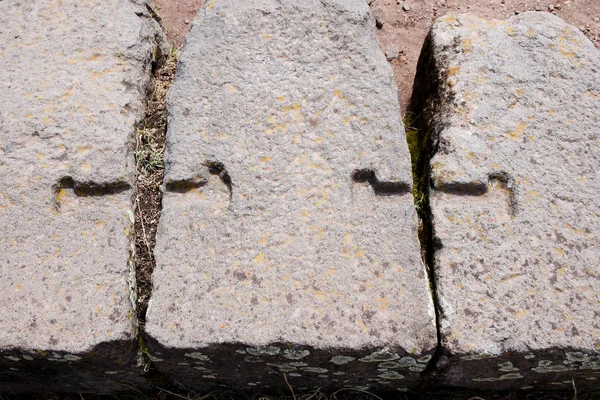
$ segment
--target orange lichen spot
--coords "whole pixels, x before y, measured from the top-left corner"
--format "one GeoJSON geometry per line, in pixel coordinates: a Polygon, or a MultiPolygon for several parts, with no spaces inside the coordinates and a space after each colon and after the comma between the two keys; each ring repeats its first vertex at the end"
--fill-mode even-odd
{"type": "Polygon", "coordinates": [[[216,2],[216,0],[211,0],[208,4],[208,8],[211,12],[212,11],[216,2]]]}
{"type": "Polygon", "coordinates": [[[262,163],[266,163],[272,161],[272,157],[266,156],[262,156],[260,159],[262,163]]]}
{"type": "Polygon", "coordinates": [[[387,310],[390,302],[391,301],[385,298],[378,298],[376,299],[379,304],[379,308],[382,310],[387,310]]]}
{"type": "MultiPolygon", "coordinates": [[[[262,245],[266,245],[268,243],[268,239],[271,233],[267,232],[258,240],[258,244],[262,245]]],[[[263,256],[264,258],[264,255],[263,256]]]]}
{"type": "Polygon", "coordinates": [[[15,288],[17,292],[18,291],[22,290],[22,285],[20,284],[15,284],[15,288]]]}
{"type": "Polygon", "coordinates": [[[266,258],[265,257],[264,253],[259,253],[253,260],[253,262],[257,264],[264,264],[266,258]]]}
{"type": "Polygon", "coordinates": [[[556,247],[555,246],[554,250],[558,255],[563,256],[564,254],[564,250],[562,248],[556,247]]]}
{"type": "Polygon", "coordinates": [[[528,310],[524,309],[519,312],[515,314],[518,317],[516,318],[520,318],[524,316],[527,312],[527,311],[528,310]]]}
{"type": "Polygon", "coordinates": [[[525,92],[525,89],[518,89],[514,92],[519,96],[523,96],[525,92]]]}
{"type": "Polygon", "coordinates": [[[268,40],[267,41],[272,39],[272,35],[271,34],[263,33],[262,36],[264,40],[268,40]]]}
{"type": "Polygon", "coordinates": [[[69,64],[73,64],[77,61],[75,59],[71,58],[67,60],[67,63],[69,64]]]}
{"type": "Polygon", "coordinates": [[[341,95],[341,90],[338,89],[334,91],[333,95],[336,97],[340,97],[341,95]]]}
{"type": "Polygon", "coordinates": [[[447,15],[449,16],[445,16],[443,20],[444,22],[449,24],[453,24],[457,21],[455,16],[451,15],[447,15]]]}
{"type": "Polygon", "coordinates": [[[461,67],[459,66],[454,66],[447,69],[447,77],[450,77],[455,75],[459,73],[461,69],[461,67]]]}
{"type": "Polygon", "coordinates": [[[47,125],[50,125],[55,123],[55,121],[51,118],[46,116],[46,117],[43,118],[43,123],[47,125]]]}
{"type": "Polygon", "coordinates": [[[96,286],[96,290],[101,290],[102,289],[102,285],[98,284],[96,286]]]}
{"type": "Polygon", "coordinates": [[[92,167],[90,163],[86,161],[85,161],[81,164],[81,168],[82,170],[87,172],[92,170],[92,167]]]}
{"type": "Polygon", "coordinates": [[[92,146],[88,145],[84,146],[77,146],[76,149],[77,154],[85,154],[89,152],[90,149],[91,151],[92,146]]]}
{"type": "Polygon", "coordinates": [[[320,137],[318,137],[314,140],[318,143],[321,143],[323,140],[323,138],[319,136],[320,137]]]}
{"type": "Polygon", "coordinates": [[[597,100],[600,100],[600,94],[595,93],[590,90],[588,90],[583,94],[587,97],[591,97],[597,100]]]}
{"type": "Polygon", "coordinates": [[[102,57],[102,56],[98,54],[95,54],[91,56],[86,59],[86,61],[97,61],[101,59],[102,57]]]}
{"type": "Polygon", "coordinates": [[[234,92],[238,90],[238,88],[237,87],[233,85],[229,85],[229,90],[232,92],[234,92]]]}
{"type": "Polygon", "coordinates": [[[521,122],[516,128],[515,130],[511,132],[509,131],[506,132],[507,135],[514,139],[516,139],[518,138],[524,133],[527,126],[527,123],[523,122],[521,122]]]}
{"type": "Polygon", "coordinates": [[[279,101],[284,101],[285,99],[285,97],[283,96],[278,96],[276,99],[279,101]]]}
{"type": "Polygon", "coordinates": [[[462,40],[462,45],[465,52],[468,53],[471,51],[472,47],[472,40],[467,38],[466,38],[462,40]]]}

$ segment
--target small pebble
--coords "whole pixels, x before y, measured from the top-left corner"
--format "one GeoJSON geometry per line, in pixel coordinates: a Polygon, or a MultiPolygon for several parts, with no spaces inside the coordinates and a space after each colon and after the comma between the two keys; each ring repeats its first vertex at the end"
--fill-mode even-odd
{"type": "Polygon", "coordinates": [[[189,24],[190,22],[190,20],[188,19],[186,19],[184,20],[185,24],[189,24]]]}
{"type": "Polygon", "coordinates": [[[404,3],[403,7],[402,7],[405,12],[411,11],[410,10],[410,9],[409,5],[405,4],[404,3]]]}
{"type": "Polygon", "coordinates": [[[554,5],[553,4],[549,4],[548,6],[548,10],[551,11],[555,10],[554,9],[554,5]]]}

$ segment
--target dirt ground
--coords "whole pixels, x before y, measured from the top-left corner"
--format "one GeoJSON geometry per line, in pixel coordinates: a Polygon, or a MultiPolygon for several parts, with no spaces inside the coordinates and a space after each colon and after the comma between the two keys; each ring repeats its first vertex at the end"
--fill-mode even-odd
{"type": "MultiPolygon", "coordinates": [[[[382,49],[388,57],[393,68],[399,92],[399,97],[403,111],[407,106],[411,93],[417,61],[423,42],[432,23],[436,18],[449,13],[472,13],[481,17],[499,19],[505,19],[516,14],[527,11],[543,11],[555,14],[577,27],[598,47],[600,47],[600,0],[461,0],[368,0],[378,23],[377,33],[382,49]]],[[[193,19],[205,0],[150,0],[161,19],[170,41],[177,47],[181,45],[193,19]]]]}

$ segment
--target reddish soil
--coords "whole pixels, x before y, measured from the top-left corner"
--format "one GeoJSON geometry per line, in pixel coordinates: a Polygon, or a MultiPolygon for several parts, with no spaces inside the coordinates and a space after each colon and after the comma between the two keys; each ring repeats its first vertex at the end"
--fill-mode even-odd
{"type": "MultiPolygon", "coordinates": [[[[450,13],[472,13],[481,17],[499,19],[505,19],[516,14],[527,11],[540,11],[551,12],[579,28],[596,46],[600,48],[600,0],[443,0],[368,0],[379,27],[377,31],[382,50],[388,54],[396,78],[402,110],[406,108],[411,94],[415,71],[422,44],[432,23],[437,17],[450,13]]],[[[161,18],[169,39],[177,48],[181,45],[191,23],[204,0],[150,0],[161,18]]]]}

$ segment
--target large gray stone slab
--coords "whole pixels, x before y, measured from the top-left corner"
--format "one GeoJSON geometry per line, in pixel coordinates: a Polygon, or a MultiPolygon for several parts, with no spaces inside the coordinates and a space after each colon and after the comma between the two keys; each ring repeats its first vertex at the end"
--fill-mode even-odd
{"type": "Polygon", "coordinates": [[[435,244],[435,274],[441,312],[441,335],[445,358],[439,377],[442,384],[493,389],[543,388],[572,390],[573,378],[578,389],[598,387],[600,376],[600,282],[600,212],[598,167],[600,160],[600,53],[576,28],[547,13],[526,13],[504,21],[488,21],[466,15],[442,17],[434,24],[423,53],[416,87],[430,98],[422,104],[437,151],[431,160],[431,202],[435,244]]]}
{"type": "Polygon", "coordinates": [[[411,185],[410,162],[392,73],[378,45],[368,7],[364,1],[231,0],[206,2],[186,39],[174,84],[168,95],[169,122],[166,157],[166,188],[155,253],[157,262],[146,324],[150,352],[159,370],[189,387],[210,388],[219,385],[237,389],[288,390],[282,373],[296,390],[353,386],[395,389],[414,385],[434,349],[436,341],[434,314],[425,267],[421,259],[411,185]]]}
{"type": "Polygon", "coordinates": [[[136,361],[136,321],[132,301],[133,291],[131,182],[134,169],[132,148],[134,125],[143,115],[145,94],[150,82],[150,68],[162,34],[157,23],[150,18],[145,3],[125,0],[61,1],[40,0],[35,2],[9,0],[0,2],[0,233],[0,392],[36,391],[103,392],[124,389],[123,382],[139,382],[140,371],[132,368],[136,361]]]}

